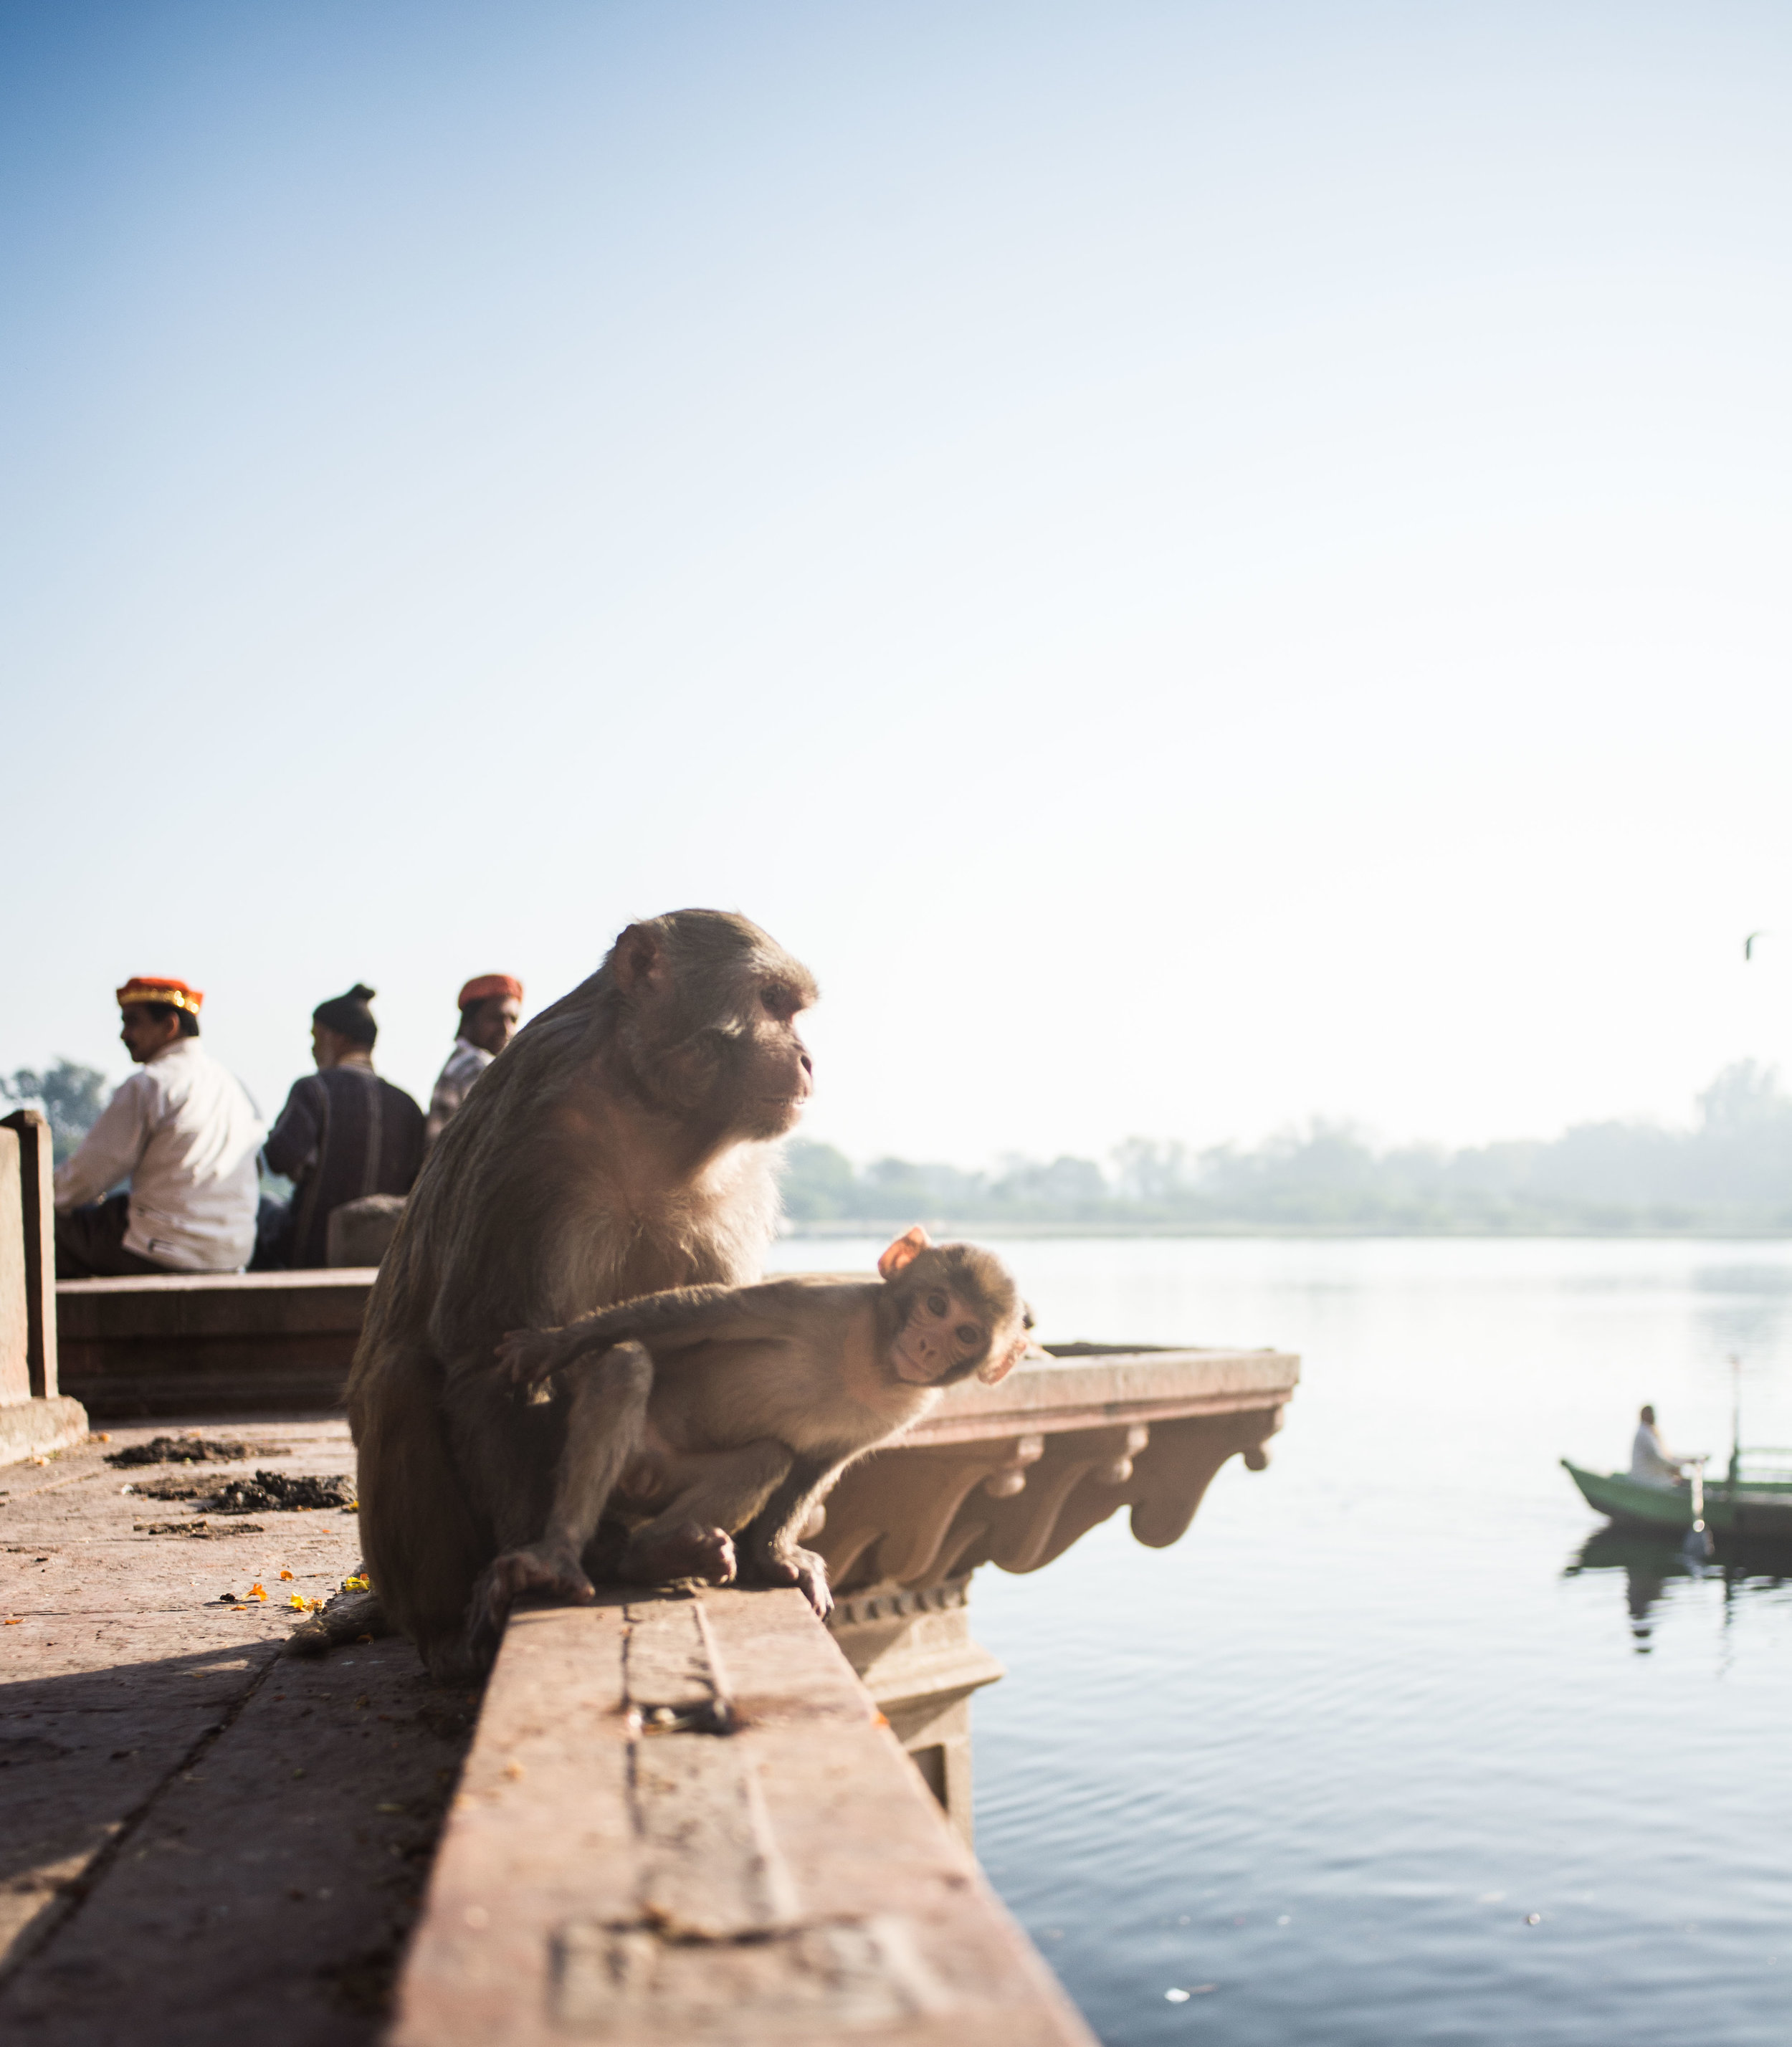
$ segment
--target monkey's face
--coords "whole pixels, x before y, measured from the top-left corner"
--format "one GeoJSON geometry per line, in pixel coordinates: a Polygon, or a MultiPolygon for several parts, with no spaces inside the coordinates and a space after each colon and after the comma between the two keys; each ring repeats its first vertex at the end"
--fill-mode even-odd
{"type": "Polygon", "coordinates": [[[909,1305],[907,1318],[897,1332],[890,1351],[890,1366],[898,1377],[913,1385],[951,1383],[976,1368],[989,1351],[992,1332],[977,1310],[950,1287],[939,1284],[917,1293],[909,1305]]]}
{"type": "Polygon", "coordinates": [[[915,1225],[886,1248],[877,1267],[888,1288],[879,1314],[889,1337],[886,1358],[892,1376],[911,1384],[949,1386],[973,1372],[991,1385],[1004,1378],[1027,1350],[1032,1318],[1004,1264],[990,1252],[968,1244],[934,1245],[923,1226],[915,1225]]]}
{"type": "Polygon", "coordinates": [[[632,1082],[638,1093],[713,1135],[761,1140],[781,1137],[794,1127],[812,1089],[812,1065],[795,1023],[811,993],[794,978],[764,972],[734,973],[681,991],[668,968],[656,979],[652,969],[638,977],[626,1031],[632,1082]]]}
{"type": "Polygon", "coordinates": [[[733,1125],[742,1136],[765,1140],[782,1136],[796,1126],[813,1088],[813,1065],[795,1025],[804,1004],[803,993],[784,981],[755,979],[745,993],[741,1008],[741,1030],[730,1040],[726,1088],[734,1107],[733,1125]]]}

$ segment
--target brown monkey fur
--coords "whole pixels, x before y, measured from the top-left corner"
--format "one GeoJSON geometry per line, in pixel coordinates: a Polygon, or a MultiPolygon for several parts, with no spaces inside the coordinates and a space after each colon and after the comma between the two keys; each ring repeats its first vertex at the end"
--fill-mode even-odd
{"type": "Polygon", "coordinates": [[[590,1599],[581,1561],[606,1514],[633,1526],[616,1574],[638,1583],[693,1577],[725,1584],[737,1576],[736,1535],[745,1574],[762,1582],[797,1585],[822,1615],[832,1604],[822,1560],[797,1544],[812,1508],[849,1462],[911,1426],[936,1404],[942,1388],[973,1373],[991,1384],[1006,1376],[1026,1348],[1031,1318],[1004,1265],[991,1252],[964,1244],[935,1246],[918,1225],[887,1248],[875,1279],[797,1276],[747,1287],[690,1287],[630,1300],[556,1329],[512,1331],[497,1349],[508,1376],[518,1386],[567,1385],[573,1403],[555,1499],[540,1538],[494,1560],[474,1596],[472,1643],[476,1661],[493,1650],[512,1600],[527,1590],[590,1599]]]}
{"type": "Polygon", "coordinates": [[[629,927],[594,976],[529,1023],[481,1076],[428,1159],[374,1285],[349,1383],[349,1414],[358,1451],[362,1539],[374,1592],[359,1610],[315,1632],[333,1639],[392,1626],[410,1635],[432,1673],[451,1676],[466,1668],[465,1624],[474,1585],[494,1557],[534,1540],[545,1527],[572,1399],[526,1399],[510,1384],[493,1355],[500,1337],[518,1326],[563,1323],[614,1302],[669,1288],[755,1280],[779,1213],[771,1143],[794,1126],[811,1086],[811,1064],[793,1021],[818,993],[807,969],[743,917],[687,909],[629,927]]]}

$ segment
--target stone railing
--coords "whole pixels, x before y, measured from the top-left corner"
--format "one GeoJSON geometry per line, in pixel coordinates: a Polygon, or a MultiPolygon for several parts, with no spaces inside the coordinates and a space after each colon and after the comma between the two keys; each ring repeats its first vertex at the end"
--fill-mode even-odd
{"type": "Polygon", "coordinates": [[[826,1557],[837,1591],[850,1592],[873,1583],[923,1591],[990,1561],[1012,1573],[1037,1570],[1124,1505],[1131,1508],[1132,1531],[1147,1546],[1165,1547],[1184,1534],[1215,1471],[1235,1453],[1258,1470],[1298,1377],[1298,1360],[1284,1352],[1190,1349],[1144,1350],[1080,1344],[1020,1372],[999,1387],[960,1387],[896,1448],[850,1470],[826,1503],[825,1523],[811,1541],[826,1557]]]}
{"type": "Polygon", "coordinates": [[[745,2047],[873,2037],[890,2047],[1094,2047],[1093,2038],[963,1848],[939,1823],[875,1708],[795,1592],[708,1590],[696,1598],[606,1592],[594,1608],[519,1611],[509,1622],[400,1984],[391,2047],[553,2046],[579,2038],[643,2047],[706,2041],[745,2047]]]}
{"type": "Polygon", "coordinates": [[[41,1110],[20,1109],[0,1119],[0,1465],[45,1453],[85,1436],[88,1418],[81,1405],[60,1390],[54,1258],[51,1132],[41,1110]]]}

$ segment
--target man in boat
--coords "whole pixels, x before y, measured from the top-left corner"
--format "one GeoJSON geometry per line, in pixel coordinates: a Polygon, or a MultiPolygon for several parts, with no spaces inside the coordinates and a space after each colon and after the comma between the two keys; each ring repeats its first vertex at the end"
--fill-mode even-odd
{"type": "Polygon", "coordinates": [[[242,1085],[199,1043],[202,992],[172,977],[138,975],[117,990],[122,1040],[138,1070],[121,1085],[75,1155],[56,1170],[54,1188],[56,1271],[58,1279],[238,1271],[246,1263],[254,1244],[258,1178],[255,1159],[262,1125],[242,1085]],[[125,1181],[129,1191],[108,1194],[125,1181]]]}
{"type": "Polygon", "coordinates": [[[1682,1480],[1686,1458],[1668,1449],[1660,1438],[1653,1405],[1646,1404],[1639,1410],[1639,1424],[1634,1440],[1630,1476],[1635,1481],[1651,1485],[1670,1486],[1682,1480]]]}

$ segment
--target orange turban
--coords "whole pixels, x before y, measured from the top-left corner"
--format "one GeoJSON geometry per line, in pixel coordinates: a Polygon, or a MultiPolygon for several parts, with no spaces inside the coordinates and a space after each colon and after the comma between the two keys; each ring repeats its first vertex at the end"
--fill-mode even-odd
{"type": "Polygon", "coordinates": [[[506,974],[497,973],[482,976],[470,980],[462,988],[458,1000],[458,1006],[463,1010],[470,1005],[488,999],[507,997],[521,1001],[523,996],[523,984],[515,977],[506,974]]]}
{"type": "Polygon", "coordinates": [[[137,1004],[153,1003],[168,1005],[198,1016],[203,1000],[203,993],[181,981],[166,977],[134,976],[115,992],[120,1008],[137,1004]]]}

